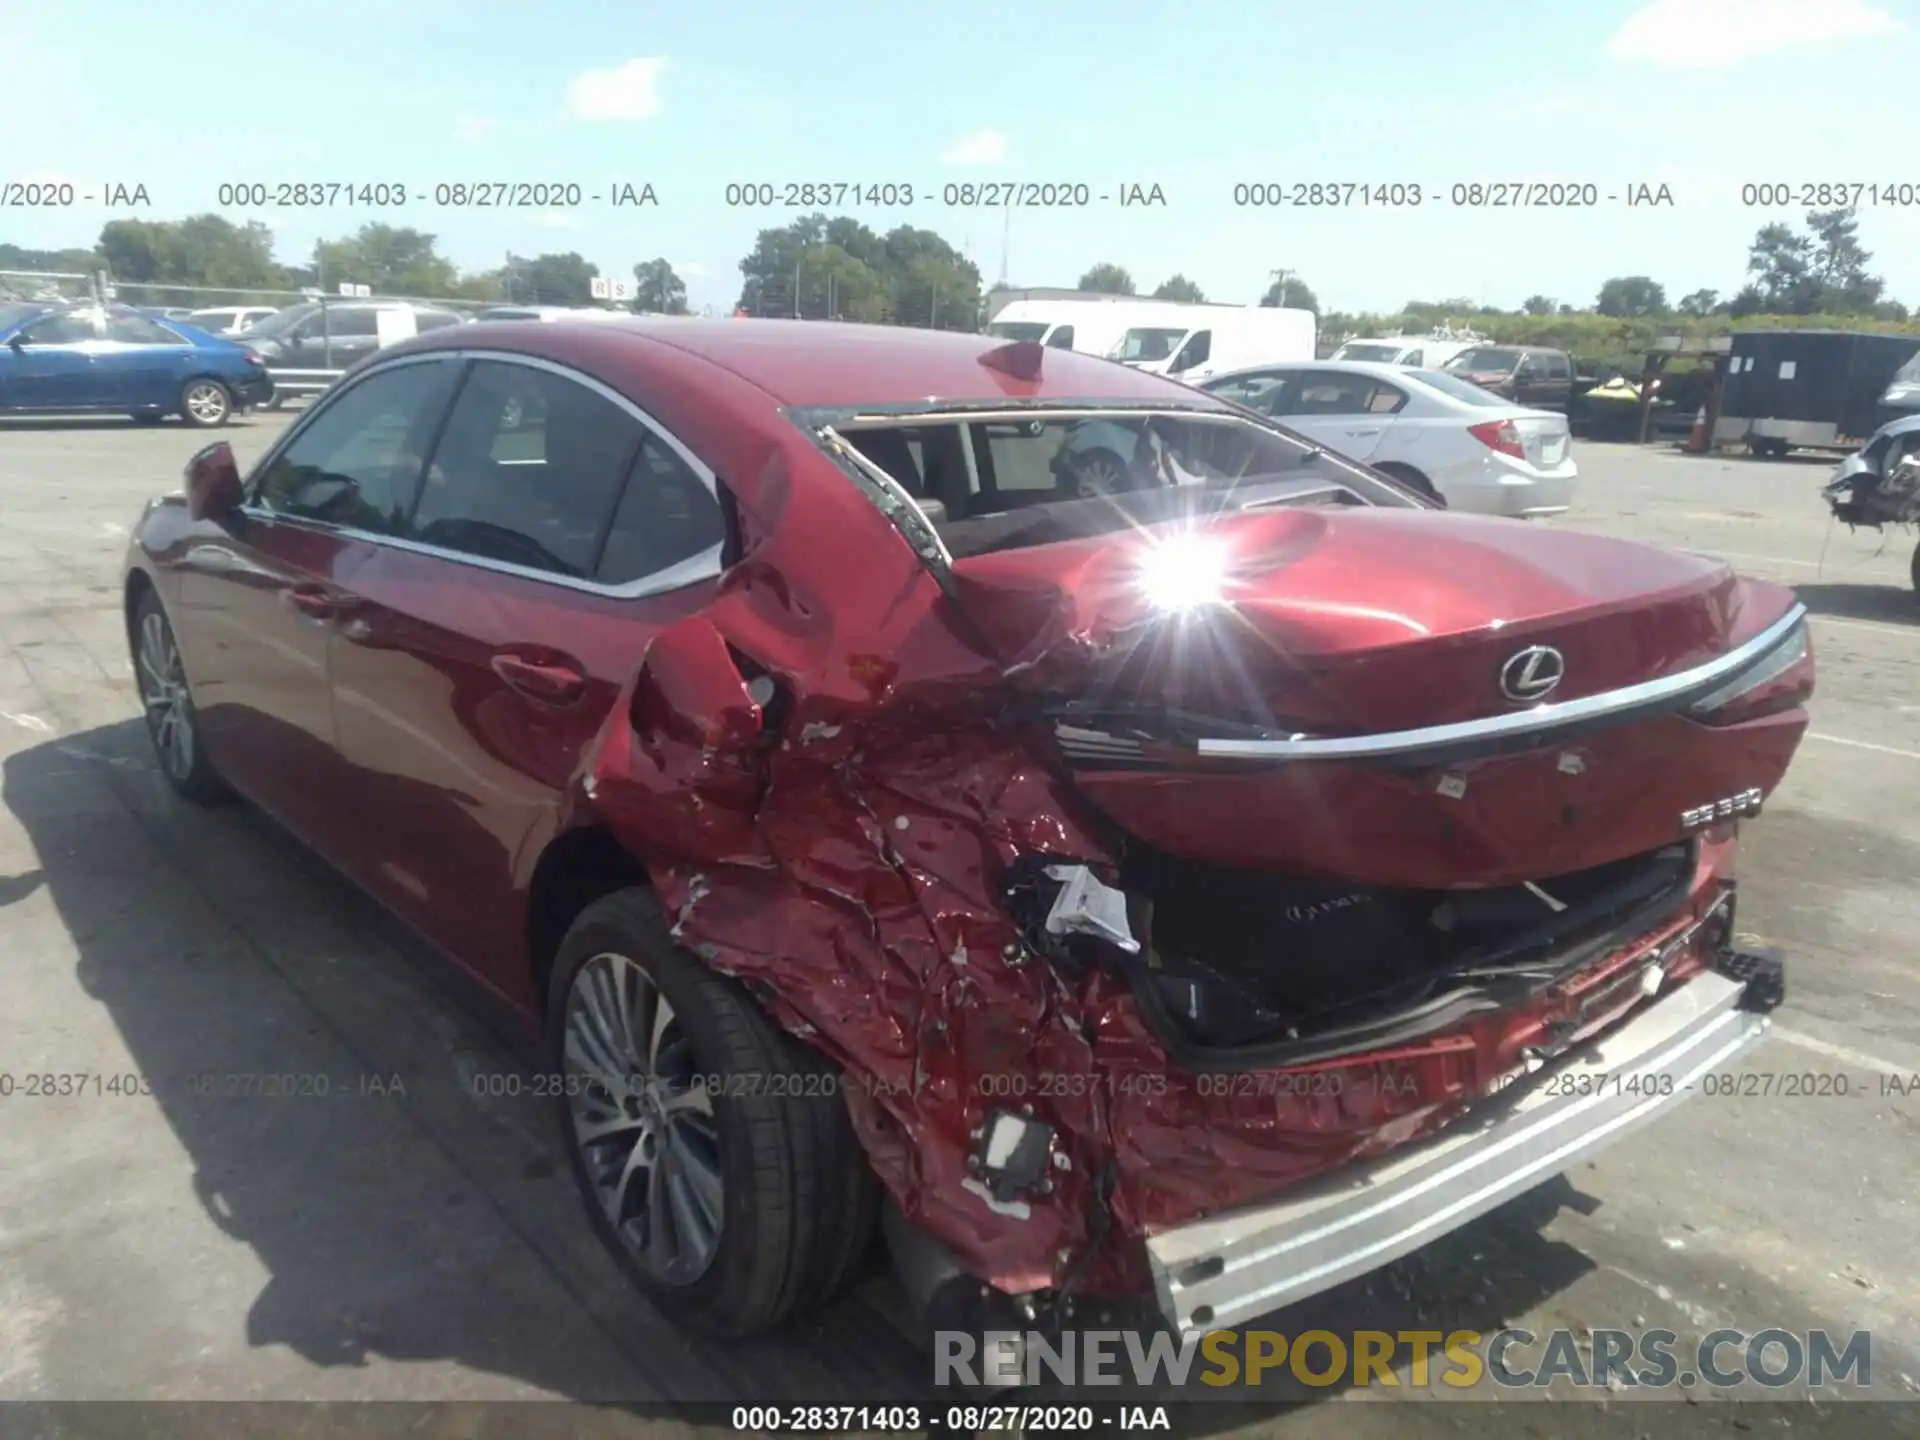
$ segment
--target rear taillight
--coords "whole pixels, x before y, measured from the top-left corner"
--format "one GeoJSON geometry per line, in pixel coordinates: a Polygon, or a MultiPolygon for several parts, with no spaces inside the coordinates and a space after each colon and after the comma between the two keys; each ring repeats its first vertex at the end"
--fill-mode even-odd
{"type": "Polygon", "coordinates": [[[1711,725],[1737,724],[1804,705],[1814,687],[1814,664],[1806,625],[1803,621],[1762,659],[1689,706],[1693,717],[1711,725]]]}
{"type": "Polygon", "coordinates": [[[1521,459],[1525,459],[1525,450],[1519,431],[1510,419],[1486,422],[1468,427],[1468,432],[1482,443],[1497,452],[1521,459]]]}

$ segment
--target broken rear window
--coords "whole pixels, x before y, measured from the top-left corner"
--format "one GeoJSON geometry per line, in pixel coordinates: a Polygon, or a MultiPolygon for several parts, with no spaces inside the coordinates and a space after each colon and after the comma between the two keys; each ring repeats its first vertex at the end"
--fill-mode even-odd
{"type": "Polygon", "coordinates": [[[957,556],[1098,534],[1193,513],[1194,509],[1227,510],[1279,504],[1417,504],[1398,488],[1296,436],[1231,414],[1196,411],[1150,411],[1097,407],[1008,414],[934,414],[861,417],[836,423],[826,433],[843,441],[920,505],[950,552],[957,556]]]}

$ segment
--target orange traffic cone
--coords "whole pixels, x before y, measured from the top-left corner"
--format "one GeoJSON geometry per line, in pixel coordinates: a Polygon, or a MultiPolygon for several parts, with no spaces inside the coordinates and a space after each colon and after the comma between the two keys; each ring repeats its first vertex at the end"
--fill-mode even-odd
{"type": "Polygon", "coordinates": [[[1706,408],[1703,403],[1697,413],[1685,448],[1688,453],[1703,453],[1707,448],[1706,419],[1706,408]]]}

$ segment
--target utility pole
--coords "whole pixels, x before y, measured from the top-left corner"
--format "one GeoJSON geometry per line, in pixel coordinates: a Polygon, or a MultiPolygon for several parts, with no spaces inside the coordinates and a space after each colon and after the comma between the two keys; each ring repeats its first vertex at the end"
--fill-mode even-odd
{"type": "Polygon", "coordinates": [[[1003,244],[998,282],[1002,287],[1007,283],[1009,270],[1010,231],[1012,209],[1010,205],[1005,211],[1003,226],[1003,244]]]}
{"type": "Polygon", "coordinates": [[[800,287],[801,267],[804,256],[804,249],[796,259],[793,286],[793,312],[796,320],[801,318],[800,287]]]}
{"type": "Polygon", "coordinates": [[[1276,300],[1278,305],[1283,309],[1287,298],[1286,285],[1293,272],[1289,269],[1283,268],[1270,271],[1270,275],[1277,281],[1276,300]]]}

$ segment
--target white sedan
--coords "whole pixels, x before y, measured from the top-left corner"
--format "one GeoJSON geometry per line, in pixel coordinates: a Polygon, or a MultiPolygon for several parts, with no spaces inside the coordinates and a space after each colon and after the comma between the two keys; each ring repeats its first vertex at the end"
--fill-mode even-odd
{"type": "Polygon", "coordinates": [[[1335,452],[1387,474],[1457,510],[1525,518],[1558,515],[1569,508],[1577,475],[1566,416],[1522,407],[1447,373],[1374,362],[1321,361],[1266,365],[1211,377],[1200,388],[1266,415],[1335,452]]]}

